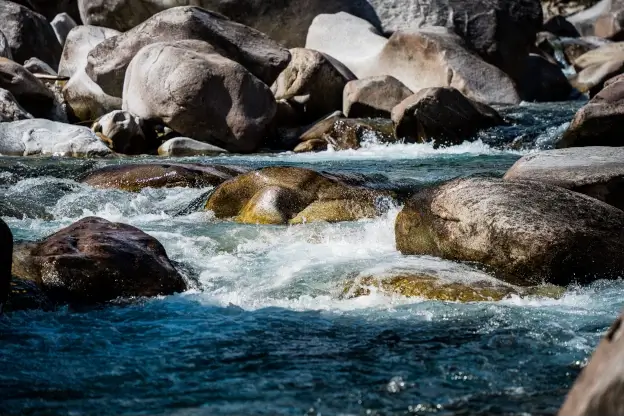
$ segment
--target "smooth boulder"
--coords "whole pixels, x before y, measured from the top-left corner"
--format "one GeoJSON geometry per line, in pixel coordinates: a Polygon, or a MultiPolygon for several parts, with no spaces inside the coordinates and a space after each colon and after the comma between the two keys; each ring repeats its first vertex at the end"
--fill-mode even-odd
{"type": "Polygon", "coordinates": [[[387,193],[348,184],[339,178],[329,176],[307,169],[291,167],[270,167],[240,175],[220,185],[208,199],[204,209],[214,212],[216,218],[230,218],[240,223],[255,224],[297,224],[322,221],[331,222],[349,221],[376,216],[380,211],[378,204],[380,199],[389,198],[387,193]]]}
{"type": "Polygon", "coordinates": [[[26,119],[18,121],[0,123],[0,155],[13,156],[48,155],[79,157],[97,157],[109,155],[113,153],[89,128],[41,119],[26,119]]]}
{"type": "Polygon", "coordinates": [[[29,113],[20,105],[12,94],[7,90],[0,88],[0,122],[11,122],[26,119],[30,119],[34,117],[29,113]]]}
{"type": "Polygon", "coordinates": [[[13,249],[13,237],[10,229],[6,223],[0,218],[0,314],[3,310],[3,307],[7,300],[9,295],[11,278],[12,257],[13,249]]]}
{"type": "Polygon", "coordinates": [[[115,152],[130,155],[136,155],[148,152],[150,145],[143,130],[144,122],[138,117],[127,112],[118,110],[107,114],[98,119],[91,129],[115,152]]]}
{"type": "Polygon", "coordinates": [[[600,279],[613,279],[618,277],[624,269],[624,212],[596,199],[559,187],[533,181],[508,181],[499,179],[474,177],[456,180],[419,192],[407,202],[397,218],[395,228],[397,249],[405,254],[430,255],[452,260],[480,263],[493,272],[496,277],[514,284],[533,285],[544,282],[564,286],[574,283],[585,283],[600,279]]]}
{"type": "Polygon", "coordinates": [[[345,87],[343,93],[343,112],[346,117],[355,118],[390,118],[391,114],[393,108],[405,99],[413,94],[411,90],[397,79],[391,76],[377,76],[348,82],[345,87]]]}
{"type": "Polygon", "coordinates": [[[394,124],[394,130],[396,138],[404,138],[411,142],[433,142],[435,146],[444,145],[457,145],[475,135],[478,131],[506,123],[501,116],[491,107],[468,98],[454,88],[429,88],[421,90],[398,104],[392,111],[392,120],[394,124]]]}
{"type": "Polygon", "coordinates": [[[258,149],[268,133],[268,129],[276,110],[276,104],[270,88],[239,64],[214,52],[209,44],[201,41],[179,41],[175,42],[150,44],[138,52],[128,68],[124,86],[123,109],[145,120],[160,122],[182,135],[223,148],[232,152],[252,152],[258,149]]]}
{"type": "Polygon", "coordinates": [[[52,91],[46,87],[44,83],[38,79],[21,65],[11,60],[4,58],[0,58],[0,88],[4,89],[10,92],[20,104],[23,107],[30,113],[37,117],[48,117],[53,110],[55,97],[52,91]]]}
{"type": "Polygon", "coordinates": [[[243,172],[241,168],[235,167],[210,165],[188,164],[149,163],[147,164],[134,164],[112,165],[87,173],[80,181],[93,187],[106,189],[111,188],[133,192],[137,192],[147,187],[156,188],[179,187],[187,187],[198,188],[216,186],[243,172]]]}
{"type": "Polygon", "coordinates": [[[68,35],[71,30],[78,26],[76,22],[72,18],[69,14],[65,13],[60,13],[54,17],[54,18],[50,23],[52,27],[61,46],[64,46],[66,40],[68,35]]]}
{"type": "Polygon", "coordinates": [[[36,283],[57,302],[84,305],[88,305],[106,302],[117,298],[142,297],[151,297],[176,293],[186,290],[186,283],[172,264],[163,246],[153,237],[132,226],[120,223],[115,223],[96,217],[87,217],[38,242],[18,245],[15,249],[13,259],[13,275],[24,280],[30,280],[36,283]]]}
{"type": "Polygon", "coordinates": [[[504,179],[509,180],[532,180],[561,187],[582,193],[624,210],[624,147],[579,147],[573,148],[543,151],[525,156],[516,162],[505,174],[504,179]]]}
{"type": "Polygon", "coordinates": [[[210,155],[215,155],[227,153],[227,150],[202,142],[190,138],[182,137],[177,137],[165,141],[158,149],[158,155],[162,156],[175,157],[210,155]]]}
{"type": "Polygon", "coordinates": [[[214,48],[215,52],[240,64],[264,83],[270,86],[289,62],[290,56],[288,51],[262,33],[243,25],[230,20],[219,14],[196,7],[175,7],[159,13],[132,29],[114,38],[105,40],[93,48],[88,55],[87,73],[107,94],[118,97],[122,94],[126,70],[137,53],[144,47],[155,43],[188,40],[195,40],[207,42],[214,48]]]}

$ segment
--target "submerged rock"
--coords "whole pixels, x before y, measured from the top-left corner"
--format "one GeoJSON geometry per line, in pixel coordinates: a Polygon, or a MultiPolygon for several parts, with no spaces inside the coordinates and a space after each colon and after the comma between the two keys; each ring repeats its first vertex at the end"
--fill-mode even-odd
{"type": "Polygon", "coordinates": [[[6,223],[0,218],[0,314],[3,310],[3,306],[7,301],[10,289],[13,244],[13,237],[10,229],[6,223]]]}
{"type": "Polygon", "coordinates": [[[97,217],[87,217],[36,243],[22,244],[16,246],[13,258],[13,275],[20,279],[36,282],[54,302],[84,305],[102,303],[121,297],[149,297],[172,294],[186,290],[186,283],[171,263],[164,248],[156,239],[136,228],[122,223],[113,223],[97,217]]]}
{"type": "Polygon", "coordinates": [[[405,254],[419,254],[436,256],[452,260],[461,260],[481,263],[491,269],[498,278],[516,284],[533,285],[545,282],[564,286],[574,282],[585,283],[600,279],[617,278],[624,269],[624,212],[596,199],[558,187],[532,181],[510,181],[488,178],[467,178],[452,181],[420,192],[408,201],[397,217],[395,229],[397,249],[405,254]]]}
{"type": "Polygon", "coordinates": [[[388,193],[351,185],[335,177],[331,177],[306,169],[291,167],[270,167],[240,175],[220,185],[209,198],[205,206],[206,210],[213,211],[217,218],[231,218],[238,222],[254,224],[294,224],[320,221],[335,222],[374,217],[379,213],[378,204],[380,200],[390,198],[388,193]]]}
{"type": "Polygon", "coordinates": [[[504,179],[509,180],[532,180],[547,184],[551,184],[585,194],[624,210],[624,147],[580,147],[545,151],[525,156],[516,162],[505,174],[504,179]]]}
{"type": "Polygon", "coordinates": [[[135,164],[111,165],[88,173],[81,181],[94,187],[101,188],[114,188],[133,192],[137,192],[147,187],[157,188],[170,187],[191,187],[198,188],[218,185],[241,173],[243,169],[237,167],[194,164],[147,163],[149,164],[135,164]]]}
{"type": "Polygon", "coordinates": [[[158,155],[162,156],[177,157],[191,156],[212,155],[217,155],[229,152],[227,150],[202,142],[190,138],[182,137],[177,137],[168,140],[161,145],[158,149],[158,155]]]}

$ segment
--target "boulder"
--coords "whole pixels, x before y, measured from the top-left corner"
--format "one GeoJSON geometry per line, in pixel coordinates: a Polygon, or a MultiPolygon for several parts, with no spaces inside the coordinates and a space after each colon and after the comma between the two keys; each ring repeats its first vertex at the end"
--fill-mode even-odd
{"type": "Polygon", "coordinates": [[[550,62],[541,56],[534,54],[530,54],[526,59],[524,75],[518,84],[521,100],[532,102],[550,102],[565,101],[570,99],[572,92],[572,86],[558,65],[550,62]]]}
{"type": "Polygon", "coordinates": [[[20,106],[16,99],[9,91],[4,89],[0,89],[0,122],[9,122],[26,119],[31,119],[33,116],[20,106]]]}
{"type": "Polygon", "coordinates": [[[544,23],[542,30],[548,32],[557,36],[564,37],[576,38],[581,36],[575,26],[567,20],[564,16],[560,15],[555,15],[550,18],[546,21],[544,23]]]}
{"type": "Polygon", "coordinates": [[[623,318],[622,313],[611,326],[577,379],[567,396],[565,401],[558,414],[562,416],[624,416],[624,403],[621,399],[624,395],[624,389],[621,382],[624,374],[624,357],[623,318]]]}
{"type": "Polygon", "coordinates": [[[147,187],[155,188],[180,187],[200,188],[219,185],[244,171],[240,168],[228,166],[205,165],[195,164],[182,164],[150,163],[148,164],[135,164],[111,165],[88,173],[81,181],[94,187],[106,189],[111,188],[133,192],[137,192],[147,187]]]}
{"type": "Polygon", "coordinates": [[[208,199],[204,209],[214,212],[216,218],[231,218],[240,223],[257,224],[296,224],[322,221],[331,222],[348,221],[373,217],[380,213],[379,201],[389,197],[387,193],[352,185],[338,178],[325,175],[307,169],[292,167],[270,167],[240,175],[220,185],[208,199]]]}
{"type": "Polygon", "coordinates": [[[113,151],[128,155],[136,155],[145,153],[150,150],[150,145],[144,134],[143,127],[143,121],[139,118],[133,115],[128,112],[117,110],[103,116],[97,120],[92,129],[113,151]]]}
{"type": "Polygon", "coordinates": [[[357,79],[352,72],[343,65],[334,59],[317,51],[301,48],[290,49],[291,61],[271,87],[272,92],[277,100],[293,100],[303,105],[305,109],[306,122],[311,122],[327,114],[342,108],[343,89],[349,81],[357,79]]]}
{"type": "Polygon", "coordinates": [[[265,137],[276,110],[276,104],[270,88],[239,64],[214,52],[209,44],[199,41],[179,41],[168,43],[156,43],[148,45],[137,54],[128,68],[124,87],[123,109],[146,120],[161,122],[182,135],[218,146],[232,152],[253,152],[260,146],[265,137]]]}
{"type": "Polygon", "coordinates": [[[17,156],[44,155],[83,157],[106,156],[113,153],[89,128],[41,119],[27,119],[18,121],[0,123],[0,155],[17,156]]]}
{"type": "Polygon", "coordinates": [[[4,305],[7,301],[10,289],[11,274],[13,243],[13,237],[10,229],[2,219],[0,219],[0,314],[2,313],[4,305]]]}
{"type": "Polygon", "coordinates": [[[604,88],[604,83],[608,80],[624,72],[624,55],[620,58],[616,58],[612,60],[588,66],[582,70],[575,76],[571,80],[572,85],[579,91],[584,93],[589,92],[591,98],[594,96],[604,88]]]}
{"type": "Polygon", "coordinates": [[[392,109],[405,99],[414,93],[397,79],[391,76],[377,76],[358,80],[351,81],[346,84],[343,93],[343,112],[345,116],[352,118],[390,118],[392,109]]]}
{"type": "Polygon", "coordinates": [[[52,69],[49,65],[37,58],[34,57],[29,59],[25,62],[23,67],[29,72],[34,75],[41,76],[45,78],[45,76],[50,76],[50,78],[57,77],[58,75],[55,70],[52,69]]]}
{"type": "Polygon", "coordinates": [[[60,13],[54,17],[54,18],[50,23],[52,27],[61,46],[64,46],[66,40],[68,35],[71,30],[78,26],[76,22],[72,18],[69,14],[65,13],[60,13]]]}
{"type": "Polygon", "coordinates": [[[555,148],[561,148],[585,146],[624,146],[624,137],[620,134],[624,128],[624,78],[618,76],[605,83],[604,89],[597,94],[584,106],[578,110],[569,127],[555,144],[555,148]]]}
{"type": "Polygon", "coordinates": [[[624,147],[582,147],[543,151],[525,156],[516,162],[505,174],[504,179],[509,180],[531,180],[566,188],[592,197],[624,210],[624,147]]]}
{"type": "Polygon", "coordinates": [[[346,119],[339,115],[335,115],[324,119],[313,125],[299,136],[299,143],[294,150],[296,152],[323,151],[330,147],[334,150],[359,149],[363,142],[389,143],[397,142],[393,130],[393,124],[389,121],[383,120],[346,119]]]}
{"type": "Polygon", "coordinates": [[[392,119],[394,123],[395,137],[404,138],[411,142],[433,142],[436,146],[443,145],[456,145],[475,135],[478,131],[506,123],[493,108],[465,97],[457,90],[453,88],[430,88],[421,90],[398,104],[392,111],[392,119]]]}
{"type": "Polygon", "coordinates": [[[407,202],[397,218],[395,228],[397,249],[404,254],[430,255],[452,260],[480,263],[493,272],[497,278],[519,285],[534,285],[544,282],[564,286],[574,283],[583,284],[594,280],[618,278],[624,268],[624,259],[621,255],[624,248],[624,212],[599,200],[559,187],[534,181],[508,181],[500,179],[475,177],[455,180],[417,193],[407,202]]]}
{"type": "Polygon", "coordinates": [[[76,0],[15,0],[14,2],[22,5],[44,16],[48,21],[53,20],[54,17],[60,14],[67,14],[71,16],[73,20],[80,22],[80,17],[78,7],[78,1],[76,0]]]}
{"type": "Polygon", "coordinates": [[[11,60],[13,59],[10,46],[7,39],[6,38],[2,32],[1,30],[0,33],[0,57],[2,57],[7,58],[11,60]]]}
{"type": "Polygon", "coordinates": [[[36,57],[41,59],[53,68],[57,68],[62,48],[59,44],[53,29],[44,16],[34,12],[25,7],[9,1],[0,1],[0,19],[3,23],[2,26],[2,31],[11,49],[12,58],[18,63],[23,63],[28,59],[32,57],[36,57]]]}
{"type": "Polygon", "coordinates": [[[229,153],[224,149],[186,137],[177,137],[166,141],[158,149],[158,155],[162,156],[177,157],[211,155],[216,155],[225,153],[229,153]]]}
{"type": "Polygon", "coordinates": [[[56,302],[80,305],[90,305],[110,301],[117,298],[146,297],[172,294],[186,290],[186,283],[171,263],[163,246],[153,237],[132,226],[120,223],[115,223],[96,217],[87,217],[36,243],[23,244],[16,246],[13,258],[13,275],[23,280],[30,280],[38,284],[56,302]]]}
{"type": "Polygon", "coordinates": [[[88,56],[87,73],[107,94],[118,97],[122,94],[126,70],[135,56],[143,47],[160,42],[171,42],[185,40],[205,41],[211,45],[215,52],[238,63],[263,82],[270,86],[290,61],[290,53],[265,35],[253,29],[230,20],[221,15],[196,7],[175,7],[159,13],[132,29],[114,38],[105,40],[92,49],[88,56]]]}
{"type": "Polygon", "coordinates": [[[45,84],[39,80],[31,73],[22,66],[11,60],[4,58],[0,58],[0,88],[4,89],[10,92],[20,104],[23,107],[30,113],[37,117],[45,117],[49,115],[53,108],[55,98],[53,92],[47,88],[45,84]]]}
{"type": "Polygon", "coordinates": [[[622,2],[621,0],[600,0],[588,8],[572,15],[566,17],[578,30],[583,36],[592,36],[596,35],[595,25],[598,19],[605,15],[610,14],[613,9],[618,9],[622,2]]]}
{"type": "Polygon", "coordinates": [[[483,61],[479,56],[468,50],[464,41],[448,29],[441,27],[431,27],[426,29],[395,32],[389,40],[378,34],[369,23],[345,13],[339,13],[335,15],[319,15],[314,21],[309,31],[306,47],[328,54],[343,63],[360,79],[375,76],[388,75],[393,76],[415,92],[421,89],[431,87],[454,87],[470,98],[486,103],[517,104],[520,100],[513,81],[501,70],[483,61]]]}
{"type": "Polygon", "coordinates": [[[67,35],[60,60],[58,74],[62,76],[71,77],[79,71],[85,69],[88,61],[89,52],[104,40],[118,36],[121,33],[112,29],[94,26],[79,26],[72,29],[67,35]]]}
{"type": "Polygon", "coordinates": [[[606,63],[607,62],[619,59],[624,59],[624,42],[615,42],[611,43],[608,43],[592,49],[580,56],[574,60],[574,65],[577,70],[581,70],[593,66],[606,63]]]}

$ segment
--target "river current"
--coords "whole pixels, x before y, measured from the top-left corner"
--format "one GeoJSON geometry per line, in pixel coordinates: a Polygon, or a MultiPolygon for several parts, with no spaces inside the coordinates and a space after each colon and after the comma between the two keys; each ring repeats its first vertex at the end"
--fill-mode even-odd
{"type": "MultiPolygon", "coordinates": [[[[600,338],[621,308],[622,281],[599,281],[587,287],[572,286],[560,297],[511,297],[500,302],[452,303],[389,295],[372,288],[369,295],[348,299],[340,297],[346,280],[355,276],[397,270],[429,272],[458,279],[486,274],[467,265],[429,257],[403,256],[394,247],[394,220],[401,207],[393,207],[380,218],[355,222],[285,226],[242,225],[215,219],[210,213],[186,210],[211,189],[146,189],[138,193],[96,189],[75,181],[80,175],[103,165],[163,160],[154,157],[101,160],[46,158],[0,158],[0,199],[23,215],[5,218],[18,240],[37,240],[91,214],[137,226],[162,242],[170,256],[193,278],[192,290],[175,296],[116,302],[98,309],[14,312],[0,318],[0,414],[355,414],[549,414],[557,412],[568,390],[600,338]]],[[[359,150],[296,155],[289,153],[242,156],[181,158],[176,161],[252,166],[293,165],[331,172],[363,173],[381,183],[413,189],[460,176],[479,174],[501,176],[520,156],[549,146],[566,127],[580,103],[520,106],[502,111],[513,125],[481,133],[476,141],[438,150],[427,144],[381,145],[373,138],[359,150]]]]}

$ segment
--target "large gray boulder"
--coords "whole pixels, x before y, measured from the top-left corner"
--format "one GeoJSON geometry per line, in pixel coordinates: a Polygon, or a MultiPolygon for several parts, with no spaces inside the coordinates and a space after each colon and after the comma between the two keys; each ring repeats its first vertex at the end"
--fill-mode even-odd
{"type": "Polygon", "coordinates": [[[13,239],[11,231],[7,224],[0,218],[0,314],[2,313],[4,305],[7,301],[10,289],[11,274],[13,243],[13,239]]]}
{"type": "Polygon", "coordinates": [[[27,119],[18,121],[0,123],[0,155],[19,156],[42,155],[50,155],[80,157],[105,156],[113,153],[89,128],[41,119],[27,119]]]}
{"type": "Polygon", "coordinates": [[[31,119],[33,116],[23,109],[12,94],[7,90],[0,88],[0,122],[9,122],[26,119],[31,119]]]}
{"type": "Polygon", "coordinates": [[[0,29],[6,38],[11,49],[12,56],[15,61],[21,64],[31,57],[35,57],[40,58],[55,69],[57,68],[62,48],[57,39],[53,29],[44,16],[34,12],[25,7],[9,1],[0,1],[0,20],[2,23],[0,29]]]}
{"type": "Polygon", "coordinates": [[[290,54],[287,50],[263,34],[253,29],[230,20],[221,15],[196,7],[176,7],[160,12],[134,28],[114,38],[106,40],[96,46],[89,54],[86,72],[107,94],[118,97],[122,94],[125,73],[131,61],[142,47],[159,42],[170,42],[184,40],[198,40],[210,43],[216,52],[240,64],[263,82],[270,86],[289,62],[290,54]]]}
{"type": "Polygon", "coordinates": [[[532,180],[561,187],[596,198],[624,210],[624,147],[580,147],[564,149],[543,151],[523,157],[512,166],[504,176],[505,180],[532,180]]]}
{"type": "Polygon", "coordinates": [[[520,98],[510,77],[498,68],[485,62],[477,55],[469,50],[463,40],[447,28],[435,27],[419,30],[397,31],[388,39],[378,34],[368,22],[345,13],[339,13],[334,15],[321,15],[316,18],[309,30],[306,47],[328,54],[343,63],[359,78],[388,75],[393,76],[415,92],[421,89],[431,87],[454,87],[472,99],[490,104],[516,104],[520,102],[520,98]]]}
{"type": "Polygon", "coordinates": [[[176,157],[212,155],[217,155],[225,153],[228,153],[228,151],[219,147],[192,139],[193,138],[181,137],[177,137],[165,141],[158,149],[159,156],[176,157]]]}
{"type": "Polygon", "coordinates": [[[397,79],[391,76],[377,76],[358,80],[351,81],[346,84],[343,93],[343,112],[346,117],[353,118],[390,118],[391,114],[393,108],[405,99],[413,94],[411,90],[397,79]]]}
{"type": "Polygon", "coordinates": [[[37,117],[50,117],[54,109],[55,103],[55,97],[52,91],[46,87],[46,85],[21,65],[15,62],[5,58],[0,58],[0,88],[7,90],[13,95],[20,105],[30,113],[37,117]]]}
{"type": "Polygon", "coordinates": [[[618,278],[624,270],[624,212],[599,200],[559,187],[533,181],[511,181],[489,178],[466,178],[452,181],[417,193],[405,206],[397,218],[395,227],[397,249],[405,254],[425,254],[449,259],[481,263],[494,272],[497,277],[516,284],[538,284],[544,281],[558,285],[567,285],[574,282],[585,283],[600,279],[618,278]]]}
{"type": "Polygon", "coordinates": [[[79,26],[74,28],[68,33],[63,49],[58,70],[58,74],[62,76],[71,77],[80,70],[84,70],[87,64],[89,52],[99,44],[105,40],[121,34],[121,32],[108,28],[93,26],[79,26]]]}
{"type": "Polygon", "coordinates": [[[232,152],[253,152],[259,147],[275,114],[276,108],[275,100],[269,88],[241,65],[215,52],[211,45],[200,41],[180,41],[176,42],[153,43],[143,48],[131,62],[126,75],[123,97],[123,109],[143,119],[163,123],[182,135],[218,146],[232,152]]]}

